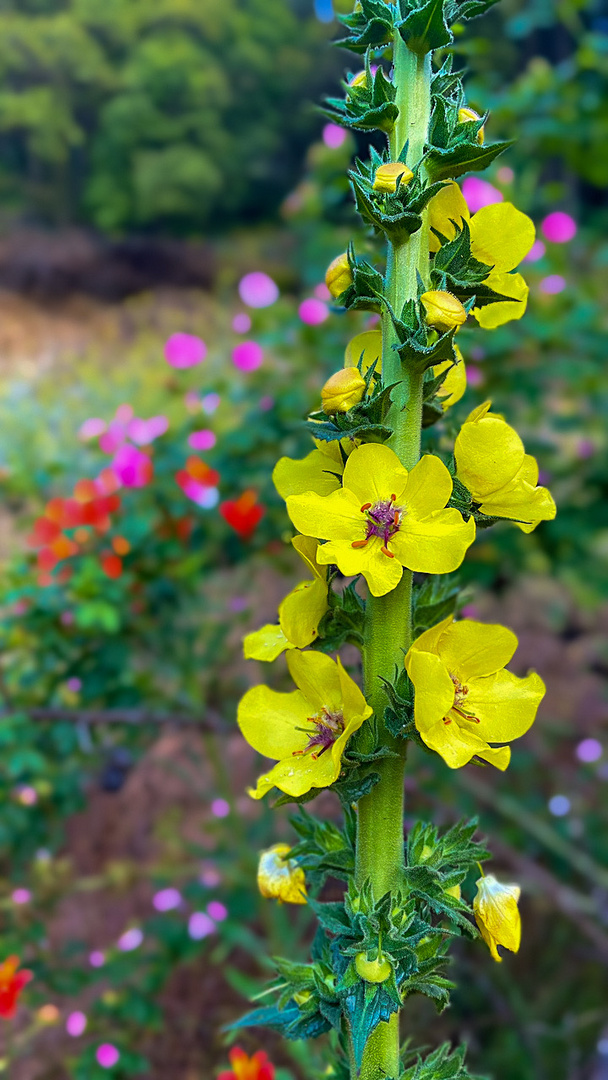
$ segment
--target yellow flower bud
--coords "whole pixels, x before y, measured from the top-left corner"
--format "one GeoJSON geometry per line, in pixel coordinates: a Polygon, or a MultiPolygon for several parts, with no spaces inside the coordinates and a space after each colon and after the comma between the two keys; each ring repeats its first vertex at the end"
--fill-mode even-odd
{"type": "Polygon", "coordinates": [[[399,162],[382,164],[377,170],[374,178],[373,189],[380,192],[387,193],[395,193],[399,178],[402,186],[408,184],[413,178],[413,172],[403,163],[399,162]]]}
{"type": "Polygon", "coordinates": [[[379,374],[382,369],[382,331],[373,329],[362,332],[350,340],[346,347],[344,363],[344,367],[356,367],[360,361],[363,373],[367,372],[372,363],[376,362],[375,371],[379,374]]]}
{"type": "Polygon", "coordinates": [[[291,848],[287,844],[279,843],[262,852],[260,856],[257,875],[257,883],[261,895],[266,898],[275,898],[282,902],[300,904],[306,903],[306,889],[304,872],[295,861],[288,858],[291,848]]]}
{"type": "Polygon", "coordinates": [[[366,952],[362,951],[355,956],[355,968],[359,977],[370,983],[381,983],[387,980],[390,976],[392,972],[392,966],[386,958],[380,954],[373,960],[368,959],[366,952]]]}
{"type": "Polygon", "coordinates": [[[481,934],[496,961],[501,962],[502,958],[497,951],[497,944],[515,953],[519,950],[521,938],[521,920],[517,904],[521,893],[520,887],[516,884],[502,885],[492,874],[479,878],[476,883],[478,891],[473,903],[474,915],[481,934]]]}
{"type": "MultiPolygon", "coordinates": [[[[467,107],[459,108],[458,117],[458,123],[475,122],[480,120],[480,116],[472,109],[467,107]]],[[[477,140],[480,145],[484,145],[484,128],[482,125],[477,134],[477,140]]]]}
{"type": "Polygon", "coordinates": [[[429,845],[425,844],[421,852],[420,857],[420,861],[426,861],[433,853],[433,849],[429,845]]]}
{"type": "Polygon", "coordinates": [[[367,71],[364,69],[350,79],[349,86],[351,88],[353,88],[367,85],[367,71]]]}
{"type": "Polygon", "coordinates": [[[337,298],[352,284],[353,280],[352,274],[347,255],[348,254],[344,253],[335,258],[330,264],[326,271],[325,282],[332,297],[337,298]]]}
{"type": "Polygon", "coordinates": [[[442,332],[446,332],[454,328],[458,328],[466,322],[467,314],[463,305],[457,298],[447,291],[432,290],[425,293],[419,298],[425,310],[426,320],[428,325],[442,332]]]}
{"type": "Polygon", "coordinates": [[[328,379],[321,392],[322,408],[326,414],[331,415],[338,412],[345,413],[362,400],[365,392],[365,381],[356,367],[350,367],[339,370],[328,379]]]}
{"type": "Polygon", "coordinates": [[[294,1000],[300,1007],[308,1002],[312,996],[311,991],[306,990],[302,990],[297,992],[293,996],[294,1000]]]}
{"type": "Polygon", "coordinates": [[[461,899],[461,887],[459,883],[453,886],[445,889],[445,893],[459,900],[461,899]]]}

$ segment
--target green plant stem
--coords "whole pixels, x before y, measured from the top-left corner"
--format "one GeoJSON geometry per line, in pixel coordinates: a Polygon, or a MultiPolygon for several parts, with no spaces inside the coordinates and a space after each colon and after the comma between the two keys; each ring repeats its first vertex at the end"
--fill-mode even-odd
{"type": "MultiPolygon", "coordinates": [[[[412,573],[405,568],[399,586],[384,597],[369,597],[367,602],[364,653],[365,691],[376,716],[382,743],[395,755],[382,761],[373,769],[380,774],[380,780],[369,794],[359,802],[356,875],[359,885],[369,878],[376,898],[402,883],[404,863],[403,802],[406,742],[391,736],[384,726],[383,716],[387,701],[380,678],[392,680],[411,642],[412,573]]],[[[392,160],[396,160],[408,140],[408,164],[412,167],[421,159],[427,135],[430,110],[430,56],[420,57],[409,51],[398,35],[394,45],[394,75],[400,112],[390,143],[392,160]]],[[[410,469],[419,461],[422,406],[422,374],[403,369],[399,356],[393,348],[396,339],[390,315],[385,311],[382,320],[383,346],[383,381],[385,385],[396,384],[388,421],[394,432],[389,442],[406,468],[410,469]]],[[[416,298],[418,293],[417,274],[426,282],[428,278],[428,229],[426,225],[403,244],[387,248],[386,294],[395,314],[399,316],[406,300],[416,298]]],[[[378,1025],[367,1043],[360,1074],[361,1080],[384,1080],[398,1077],[400,1050],[399,1015],[394,1013],[389,1022],[378,1025]]]]}

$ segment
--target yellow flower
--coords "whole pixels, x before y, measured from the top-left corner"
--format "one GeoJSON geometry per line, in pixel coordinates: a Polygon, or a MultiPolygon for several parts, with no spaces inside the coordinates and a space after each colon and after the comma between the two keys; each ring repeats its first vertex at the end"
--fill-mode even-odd
{"type": "Polygon", "coordinates": [[[521,920],[518,907],[521,890],[518,884],[502,885],[492,874],[479,878],[476,883],[478,891],[473,903],[473,908],[476,921],[482,936],[489,948],[494,959],[498,962],[503,962],[497,950],[497,944],[515,953],[519,950],[521,939],[521,920]]]}
{"type": "Polygon", "coordinates": [[[366,384],[357,367],[346,367],[334,373],[326,382],[321,391],[322,409],[326,414],[331,415],[337,412],[348,412],[352,407],[360,402],[365,394],[366,384]]]}
{"type": "Polygon", "coordinates": [[[373,189],[379,192],[386,193],[395,193],[397,189],[398,180],[403,187],[413,179],[413,173],[404,163],[398,162],[382,164],[376,171],[373,185],[373,189]]]}
{"type": "Polygon", "coordinates": [[[428,325],[442,332],[446,332],[454,328],[458,328],[466,322],[467,314],[462,303],[449,292],[440,290],[430,290],[420,296],[420,301],[425,310],[426,321],[428,325]]]}
{"type": "Polygon", "coordinates": [[[255,750],[267,757],[277,759],[277,763],[270,771],[259,778],[256,789],[249,792],[255,799],[260,799],[274,786],[292,796],[301,796],[312,789],[330,786],[340,776],[342,755],[349,739],[372,713],[360,689],[346,672],[340,662],[318,652],[300,652],[295,650],[287,654],[288,669],[298,689],[290,693],[279,693],[263,685],[255,686],[245,694],[239,705],[237,719],[243,735],[255,750]]]}
{"type": "MultiPolygon", "coordinates": [[[[458,115],[458,119],[459,123],[476,122],[480,120],[480,116],[472,109],[467,107],[459,108],[458,115]]],[[[484,128],[482,125],[477,134],[477,140],[480,145],[484,145],[484,128]]]]}
{"type": "Polygon", "coordinates": [[[346,345],[344,367],[357,367],[361,359],[362,374],[365,374],[373,363],[377,361],[375,370],[379,373],[382,369],[382,335],[381,330],[368,330],[357,335],[346,345]]]}
{"type": "Polygon", "coordinates": [[[467,386],[466,369],[461,351],[455,344],[454,349],[456,356],[456,362],[448,360],[442,362],[431,369],[435,378],[447,370],[447,375],[437,393],[444,412],[463,397],[467,386]]]}
{"type": "Polygon", "coordinates": [[[287,509],[293,523],[302,534],[330,541],[319,548],[317,559],[320,564],[336,564],[347,577],[362,573],[373,595],[381,596],[394,589],[401,579],[404,566],[417,571],[432,573],[447,573],[459,567],[476,534],[473,519],[466,524],[456,509],[444,509],[452,493],[452,483],[448,470],[437,457],[427,455],[408,473],[392,450],[383,444],[367,443],[352,452],[345,465],[342,488],[322,497],[312,491],[287,498],[287,509]]]}
{"type": "Polygon", "coordinates": [[[333,260],[327,269],[325,277],[325,282],[332,297],[337,298],[352,284],[353,278],[347,254],[343,253],[333,260]]]}
{"type": "Polygon", "coordinates": [[[306,888],[304,871],[300,868],[295,860],[289,859],[291,849],[288,844],[278,843],[261,853],[258,866],[257,879],[258,888],[262,896],[266,898],[277,899],[281,902],[299,904],[306,904],[306,888]]]}
{"type": "Polygon", "coordinates": [[[317,637],[318,626],[328,607],[327,567],[319,567],[317,560],[318,541],[308,537],[297,536],[291,542],[313,576],[312,580],[301,581],[284,599],[279,606],[279,625],[269,624],[246,636],[244,640],[244,658],[271,662],[287,649],[305,648],[317,637]]]}
{"type": "Polygon", "coordinates": [[[405,659],[405,666],[415,689],[414,719],[416,727],[426,745],[441,755],[450,768],[459,768],[477,756],[504,771],[510,762],[510,747],[491,747],[488,743],[505,743],[520,737],[531,727],[545,691],[544,682],[535,672],[521,679],[505,669],[517,647],[517,636],[504,626],[484,624],[470,620],[454,622],[451,616],[420,636],[412,645],[405,659]]]}
{"type": "Polygon", "coordinates": [[[367,71],[364,69],[358,73],[354,76],[353,76],[349,82],[349,88],[355,88],[367,85],[367,71]]]}
{"type": "MultiPolygon", "coordinates": [[[[368,330],[351,339],[345,350],[345,368],[357,365],[361,359],[363,375],[367,372],[372,364],[376,362],[375,370],[379,375],[382,370],[382,334],[380,330],[368,330]]],[[[466,389],[466,370],[462,355],[458,347],[454,344],[454,350],[457,358],[455,363],[449,360],[444,361],[432,368],[433,377],[436,377],[444,371],[448,370],[447,376],[439,390],[438,395],[444,411],[461,399],[466,389]]]]}
{"type": "Polygon", "coordinates": [[[342,450],[347,454],[353,445],[351,440],[346,439],[339,443],[338,441],[326,442],[315,440],[316,448],[302,459],[280,458],[273,471],[272,478],[279,495],[285,499],[289,496],[312,491],[320,495],[327,495],[340,488],[344,465],[342,450]]]}
{"type": "MultiPolygon", "coordinates": [[[[492,329],[514,319],[520,319],[525,312],[529,290],[523,276],[511,273],[533,246],[535,230],[532,220],[508,202],[502,202],[483,207],[471,217],[465,200],[457,183],[452,181],[443,188],[429,203],[429,220],[431,227],[436,229],[450,241],[457,234],[454,222],[460,227],[462,221],[466,221],[471,232],[471,256],[490,267],[483,283],[498,293],[511,297],[511,301],[501,301],[479,308],[474,308],[472,313],[483,328],[492,329]]],[[[438,251],[440,243],[431,232],[430,251],[438,251]]]]}
{"type": "Polygon", "coordinates": [[[474,410],[463,425],[455,443],[455,456],[457,477],[470,492],[482,513],[513,520],[523,532],[530,533],[542,520],[552,520],[556,514],[555,502],[547,488],[538,486],[538,466],[534,457],[525,453],[524,444],[514,429],[500,416],[489,412],[492,403],[488,401],[474,410]]]}

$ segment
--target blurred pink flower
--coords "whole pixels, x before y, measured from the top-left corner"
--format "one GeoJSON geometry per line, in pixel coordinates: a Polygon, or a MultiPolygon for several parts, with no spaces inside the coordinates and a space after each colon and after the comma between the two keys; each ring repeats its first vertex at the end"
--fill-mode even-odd
{"type": "Polygon", "coordinates": [[[115,414],[115,420],[121,424],[126,424],[134,417],[134,410],[132,406],[126,402],[117,407],[115,414]]]}
{"type": "Polygon", "coordinates": [[[476,605],[472,604],[467,605],[463,606],[461,614],[465,618],[476,620],[479,618],[479,611],[476,605]]]}
{"type": "Polygon", "coordinates": [[[168,364],[177,369],[185,369],[195,366],[204,360],[207,354],[207,346],[201,338],[191,334],[178,332],[170,336],[165,345],[165,358],[168,364]]]}
{"type": "Polygon", "coordinates": [[[497,178],[500,183],[505,184],[509,184],[513,182],[515,175],[514,171],[511,167],[507,166],[501,166],[497,171],[497,178]]]}
{"type": "Polygon", "coordinates": [[[132,951],[136,949],[142,944],[144,936],[142,930],[137,927],[133,927],[123,933],[118,940],[117,944],[119,949],[124,952],[132,951]]]}
{"type": "Polygon", "coordinates": [[[208,888],[213,888],[218,886],[221,881],[221,876],[217,869],[211,866],[203,868],[199,878],[201,884],[208,888]]]}
{"type": "Polygon", "coordinates": [[[190,390],[184,395],[184,403],[188,411],[192,413],[200,411],[202,406],[201,399],[196,391],[190,390]]]}
{"type": "Polygon", "coordinates": [[[596,449],[595,444],[591,438],[584,438],[578,441],[576,449],[577,457],[582,460],[590,459],[595,453],[596,449]]]}
{"type": "Polygon", "coordinates": [[[75,693],[79,693],[82,688],[82,682],[80,678],[76,677],[70,677],[66,682],[66,687],[70,692],[75,693]]]}
{"type": "Polygon", "coordinates": [[[211,918],[204,912],[195,912],[190,917],[188,924],[188,932],[190,937],[194,940],[200,940],[215,932],[216,928],[215,924],[211,918]]]}
{"type": "Polygon", "coordinates": [[[238,289],[241,300],[248,306],[254,308],[265,308],[275,303],[279,296],[279,289],[273,279],[265,273],[260,271],[256,271],[247,274],[240,280],[238,289]]]}
{"type": "Polygon", "coordinates": [[[103,452],[109,454],[115,453],[125,442],[127,435],[125,424],[115,420],[110,423],[107,429],[101,436],[99,442],[100,447],[103,452]]]}
{"type": "Polygon", "coordinates": [[[201,405],[204,412],[208,415],[213,414],[219,406],[221,400],[220,395],[214,392],[205,395],[201,400],[201,405]]]}
{"type": "Polygon", "coordinates": [[[30,785],[21,785],[16,790],[16,796],[19,803],[24,806],[32,806],[37,804],[38,800],[38,795],[35,788],[30,785]]]}
{"type": "Polygon", "coordinates": [[[75,618],[73,612],[69,611],[65,611],[60,614],[60,623],[64,626],[70,626],[74,624],[75,618]]]}
{"type": "Polygon", "coordinates": [[[322,133],[323,143],[330,149],[337,149],[343,145],[347,138],[347,131],[338,125],[329,123],[324,126],[322,133]]]}
{"type": "Polygon", "coordinates": [[[567,213],[560,211],[554,211],[545,217],[541,224],[542,231],[547,240],[554,243],[564,243],[573,239],[577,231],[577,226],[575,220],[567,213]]]}
{"type": "Polygon", "coordinates": [[[228,916],[228,911],[224,904],[216,900],[212,900],[207,907],[207,914],[216,922],[220,922],[225,920],[228,916]]]}
{"type": "Polygon", "coordinates": [[[251,329],[252,321],[250,316],[246,313],[237,313],[234,317],[232,324],[233,332],[240,333],[246,333],[251,329]]]}
{"type": "Polygon", "coordinates": [[[32,898],[32,893],[27,889],[22,887],[14,890],[12,894],[12,900],[14,904],[21,905],[26,904],[30,902],[32,898]]]}
{"type": "Polygon", "coordinates": [[[322,301],[329,302],[331,299],[331,294],[327,286],[323,281],[315,286],[313,291],[316,298],[322,301]]]}
{"type": "Polygon", "coordinates": [[[482,386],[485,381],[484,373],[477,367],[473,365],[466,365],[466,372],[467,384],[472,387],[482,386]]]}
{"type": "Polygon", "coordinates": [[[310,326],[320,325],[329,317],[329,308],[325,303],[315,297],[309,297],[300,304],[298,311],[300,319],[306,324],[310,326]]]}
{"type": "Polygon", "coordinates": [[[467,177],[462,184],[462,192],[471,214],[475,213],[482,207],[503,201],[504,196],[500,191],[487,181],[477,177],[467,177]]]}
{"type": "Polygon", "coordinates": [[[87,1025],[87,1017],[82,1011],[75,1011],[67,1017],[65,1026],[68,1034],[73,1037],[78,1037],[84,1033],[87,1025]]]}
{"type": "Polygon", "coordinates": [[[546,251],[546,247],[543,241],[539,239],[536,239],[526,256],[524,257],[524,261],[531,262],[535,262],[541,259],[544,255],[546,251]]]}
{"type": "Polygon", "coordinates": [[[153,471],[152,464],[148,455],[130,444],[125,444],[119,448],[114,457],[112,463],[113,472],[125,487],[137,488],[145,486],[152,478],[153,471]]]}
{"type": "Polygon", "coordinates": [[[190,434],[188,438],[188,444],[192,449],[204,451],[212,449],[216,444],[217,440],[215,434],[210,429],[201,429],[190,434]]]}
{"type": "Polygon", "coordinates": [[[567,287],[567,283],[564,277],[559,274],[552,274],[542,279],[539,286],[541,292],[547,295],[553,295],[561,293],[567,287]]]}
{"type": "Polygon", "coordinates": [[[232,358],[234,365],[240,370],[244,372],[250,372],[255,370],[260,367],[263,361],[263,348],[256,342],[250,341],[246,341],[239,344],[233,349],[232,358]]]}
{"type": "Polygon", "coordinates": [[[275,401],[273,397],[269,395],[265,395],[260,398],[259,405],[260,410],[264,412],[268,411],[274,407],[275,401]]]}
{"type": "Polygon", "coordinates": [[[99,418],[90,418],[85,420],[78,431],[79,437],[84,440],[88,440],[102,435],[107,430],[107,425],[105,421],[99,418]]]}
{"type": "Polygon", "coordinates": [[[146,420],[136,417],[130,421],[127,430],[128,436],[136,445],[140,446],[149,445],[158,437],[164,434],[168,430],[169,424],[167,417],[163,415],[159,415],[146,420]]]}
{"type": "Polygon", "coordinates": [[[214,799],[211,804],[211,810],[214,816],[218,818],[226,818],[230,813],[230,806],[226,799],[220,798],[214,799]]]}
{"type": "Polygon", "coordinates": [[[219,492],[217,487],[203,484],[193,478],[188,478],[180,485],[185,495],[203,509],[211,509],[218,505],[219,499],[219,492]]]}
{"type": "Polygon", "coordinates": [[[105,1043],[99,1046],[96,1053],[96,1058],[99,1065],[103,1068],[112,1068],[117,1064],[120,1059],[120,1054],[117,1048],[111,1044],[105,1043]]]}
{"type": "Polygon", "coordinates": [[[229,600],[229,610],[234,613],[239,613],[247,609],[249,602],[247,597],[235,596],[229,600]]]}
{"type": "Polygon", "coordinates": [[[90,953],[89,958],[89,963],[91,967],[95,968],[99,968],[105,965],[105,954],[99,950],[95,950],[90,953]]]}
{"type": "Polygon", "coordinates": [[[180,906],[182,902],[182,897],[180,892],[176,888],[168,887],[157,892],[154,896],[152,902],[155,909],[160,912],[164,912],[172,910],[180,906]]]}
{"type": "Polygon", "coordinates": [[[576,755],[579,760],[586,763],[592,763],[600,759],[603,753],[603,749],[601,744],[596,738],[585,738],[576,746],[576,755]]]}

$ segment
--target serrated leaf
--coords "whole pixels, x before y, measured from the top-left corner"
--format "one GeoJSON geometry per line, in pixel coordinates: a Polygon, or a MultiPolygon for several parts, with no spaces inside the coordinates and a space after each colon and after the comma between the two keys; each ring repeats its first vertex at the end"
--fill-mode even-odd
{"type": "Polygon", "coordinates": [[[464,143],[452,148],[440,148],[431,146],[425,155],[424,162],[428,176],[433,181],[452,179],[471,171],[481,171],[488,167],[496,158],[513,144],[513,140],[483,145],[464,143]]]}
{"type": "Polygon", "coordinates": [[[348,776],[332,785],[332,790],[336,791],[343,805],[351,805],[356,803],[362,798],[369,794],[373,788],[380,780],[380,775],[376,772],[368,772],[361,776],[361,770],[353,770],[354,776],[348,776]]]}
{"type": "Polygon", "coordinates": [[[421,55],[450,44],[453,40],[453,36],[446,23],[444,15],[444,0],[426,0],[422,5],[410,11],[397,26],[402,37],[411,51],[421,55]]]}
{"type": "Polygon", "coordinates": [[[365,1046],[370,1036],[379,1023],[388,1021],[389,1017],[400,1008],[389,995],[382,985],[377,986],[373,984],[365,983],[359,980],[344,1000],[344,1007],[349,1020],[353,1043],[353,1048],[357,1069],[361,1066],[365,1046]]]}

